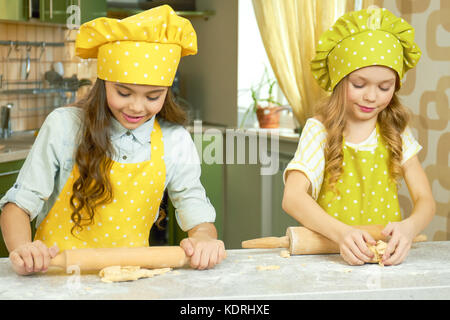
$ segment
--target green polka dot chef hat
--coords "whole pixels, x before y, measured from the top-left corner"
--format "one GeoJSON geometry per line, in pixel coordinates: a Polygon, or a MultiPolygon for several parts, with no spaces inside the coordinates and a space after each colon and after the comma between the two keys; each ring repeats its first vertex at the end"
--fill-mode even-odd
{"type": "Polygon", "coordinates": [[[75,44],[75,54],[81,58],[97,58],[97,72],[100,79],[125,83],[161,86],[171,86],[181,57],[188,55],[195,55],[197,51],[197,37],[190,21],[177,15],[169,5],[162,5],[121,20],[103,17],[92,20],[81,25],[75,44]]]}
{"type": "Polygon", "coordinates": [[[347,75],[354,71],[364,67],[376,65],[386,66],[396,71],[401,81],[406,72],[417,64],[421,55],[421,50],[414,41],[414,28],[402,18],[397,17],[385,8],[369,8],[363,10],[346,13],[337,20],[333,26],[322,34],[316,48],[316,54],[311,63],[311,68],[313,75],[323,89],[331,92],[339,82],[347,75]]]}

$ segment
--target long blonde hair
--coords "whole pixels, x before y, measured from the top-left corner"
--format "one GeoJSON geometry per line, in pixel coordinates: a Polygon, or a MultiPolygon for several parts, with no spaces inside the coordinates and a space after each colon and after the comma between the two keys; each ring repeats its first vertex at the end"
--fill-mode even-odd
{"type": "MultiPolygon", "coordinates": [[[[83,226],[87,226],[93,222],[96,207],[111,202],[113,195],[113,190],[109,178],[109,174],[112,164],[112,157],[114,153],[110,138],[110,132],[111,120],[113,116],[109,109],[107,102],[105,84],[104,80],[97,79],[91,90],[85,97],[73,105],[83,110],[83,122],[81,132],[81,140],[75,154],[75,162],[79,170],[79,176],[73,185],[73,193],[70,199],[70,204],[73,211],[71,217],[74,224],[72,228],[71,232],[73,235],[75,229],[82,230],[83,226]],[[84,211],[87,215],[87,217],[81,213],[84,211]]],[[[162,108],[157,117],[175,123],[183,125],[187,123],[187,115],[185,111],[175,103],[170,87],[162,108]]],[[[161,210],[156,225],[160,228],[160,222],[165,218],[165,212],[161,210]]]]}
{"type": "MultiPolygon", "coordinates": [[[[327,132],[327,138],[325,150],[325,170],[328,174],[329,179],[328,182],[331,190],[336,191],[335,186],[343,171],[342,165],[343,161],[343,134],[346,123],[345,110],[347,97],[348,75],[335,87],[331,95],[320,101],[316,108],[316,114],[325,127],[327,132]]],[[[408,124],[410,118],[410,114],[408,109],[402,105],[397,95],[399,80],[397,77],[396,89],[389,104],[383,111],[379,113],[377,120],[379,124],[381,138],[385,141],[389,156],[389,166],[390,176],[392,180],[398,183],[402,175],[401,161],[403,156],[401,135],[408,124]]]]}

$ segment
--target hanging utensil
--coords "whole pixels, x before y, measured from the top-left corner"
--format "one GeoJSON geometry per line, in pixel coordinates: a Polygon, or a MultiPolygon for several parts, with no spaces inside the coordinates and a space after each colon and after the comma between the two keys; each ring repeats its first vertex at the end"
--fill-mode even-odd
{"type": "Polygon", "coordinates": [[[28,46],[26,49],[26,71],[25,80],[27,80],[31,69],[31,60],[30,56],[31,46],[28,46]]]}
{"type": "MultiPolygon", "coordinates": [[[[28,77],[30,72],[31,66],[31,60],[30,56],[31,46],[27,46],[25,56],[25,58],[22,56],[20,60],[21,62],[20,78],[23,80],[27,80],[28,77]]],[[[16,50],[18,50],[17,47],[16,50]]]]}
{"type": "Polygon", "coordinates": [[[45,51],[45,47],[46,43],[44,42],[42,42],[41,47],[41,51],[38,59],[39,63],[45,51]]]}
{"type": "Polygon", "coordinates": [[[26,74],[26,59],[24,59],[23,53],[20,51],[19,46],[16,42],[15,49],[16,52],[18,57],[20,53],[19,61],[20,61],[19,79],[25,80],[26,74]]]}

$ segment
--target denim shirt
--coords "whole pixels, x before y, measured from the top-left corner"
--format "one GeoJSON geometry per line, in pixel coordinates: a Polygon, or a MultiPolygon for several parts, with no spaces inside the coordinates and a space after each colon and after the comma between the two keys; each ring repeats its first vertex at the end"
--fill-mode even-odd
{"type": "MultiPolygon", "coordinates": [[[[0,209],[8,202],[14,203],[28,213],[31,221],[37,217],[36,226],[40,224],[52,207],[70,175],[74,164],[74,157],[78,144],[82,120],[82,110],[75,107],[62,107],[51,112],[44,122],[19,174],[16,182],[0,201],[0,209]]],[[[162,130],[164,145],[164,159],[166,167],[165,187],[175,208],[177,222],[182,230],[186,231],[201,223],[215,221],[215,210],[211,204],[200,181],[201,170],[199,157],[196,148],[188,131],[182,126],[158,119],[162,130]]],[[[114,118],[111,128],[111,140],[115,153],[112,160],[122,163],[135,163],[150,160],[151,152],[151,143],[150,139],[155,117],[133,130],[126,129],[114,118]]]]}

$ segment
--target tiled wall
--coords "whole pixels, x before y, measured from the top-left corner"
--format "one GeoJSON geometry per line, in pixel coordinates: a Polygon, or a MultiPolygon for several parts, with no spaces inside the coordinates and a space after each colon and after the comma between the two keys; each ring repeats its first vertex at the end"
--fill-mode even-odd
{"type": "MultiPolygon", "coordinates": [[[[41,88],[48,88],[49,84],[44,79],[45,72],[52,69],[54,62],[61,62],[64,68],[64,77],[70,77],[75,73],[79,79],[87,78],[94,82],[96,75],[96,61],[82,61],[74,55],[74,41],[78,30],[71,30],[59,25],[36,23],[17,23],[1,21],[0,26],[0,40],[24,41],[41,42],[64,42],[64,47],[47,47],[41,56],[41,47],[32,47],[30,52],[31,64],[30,73],[27,80],[21,79],[21,69],[22,61],[26,56],[26,47],[12,48],[8,57],[10,46],[0,46],[0,73],[2,77],[2,86],[0,90],[35,88],[40,86],[36,83],[22,84],[11,84],[11,82],[22,81],[34,82],[43,81],[41,88]]],[[[41,126],[47,115],[56,107],[62,106],[66,100],[57,93],[37,94],[0,94],[0,107],[12,102],[14,106],[11,111],[12,131],[19,131],[37,129],[41,126]]],[[[88,87],[83,87],[76,92],[78,97],[85,93],[88,87]]],[[[72,94],[66,93],[68,97],[72,94]]]]}
{"type": "MultiPolygon", "coordinates": [[[[412,110],[412,121],[411,126],[419,142],[423,147],[418,156],[430,182],[437,206],[436,215],[425,231],[430,240],[450,240],[450,169],[449,165],[450,127],[449,99],[450,77],[450,47],[449,43],[450,21],[450,0],[385,0],[381,5],[407,21],[416,29],[416,41],[422,51],[422,56],[417,66],[406,74],[405,81],[399,93],[402,102],[412,110]]],[[[409,193],[405,185],[399,191],[400,206],[405,214],[409,215],[413,206],[409,193]]]]}

